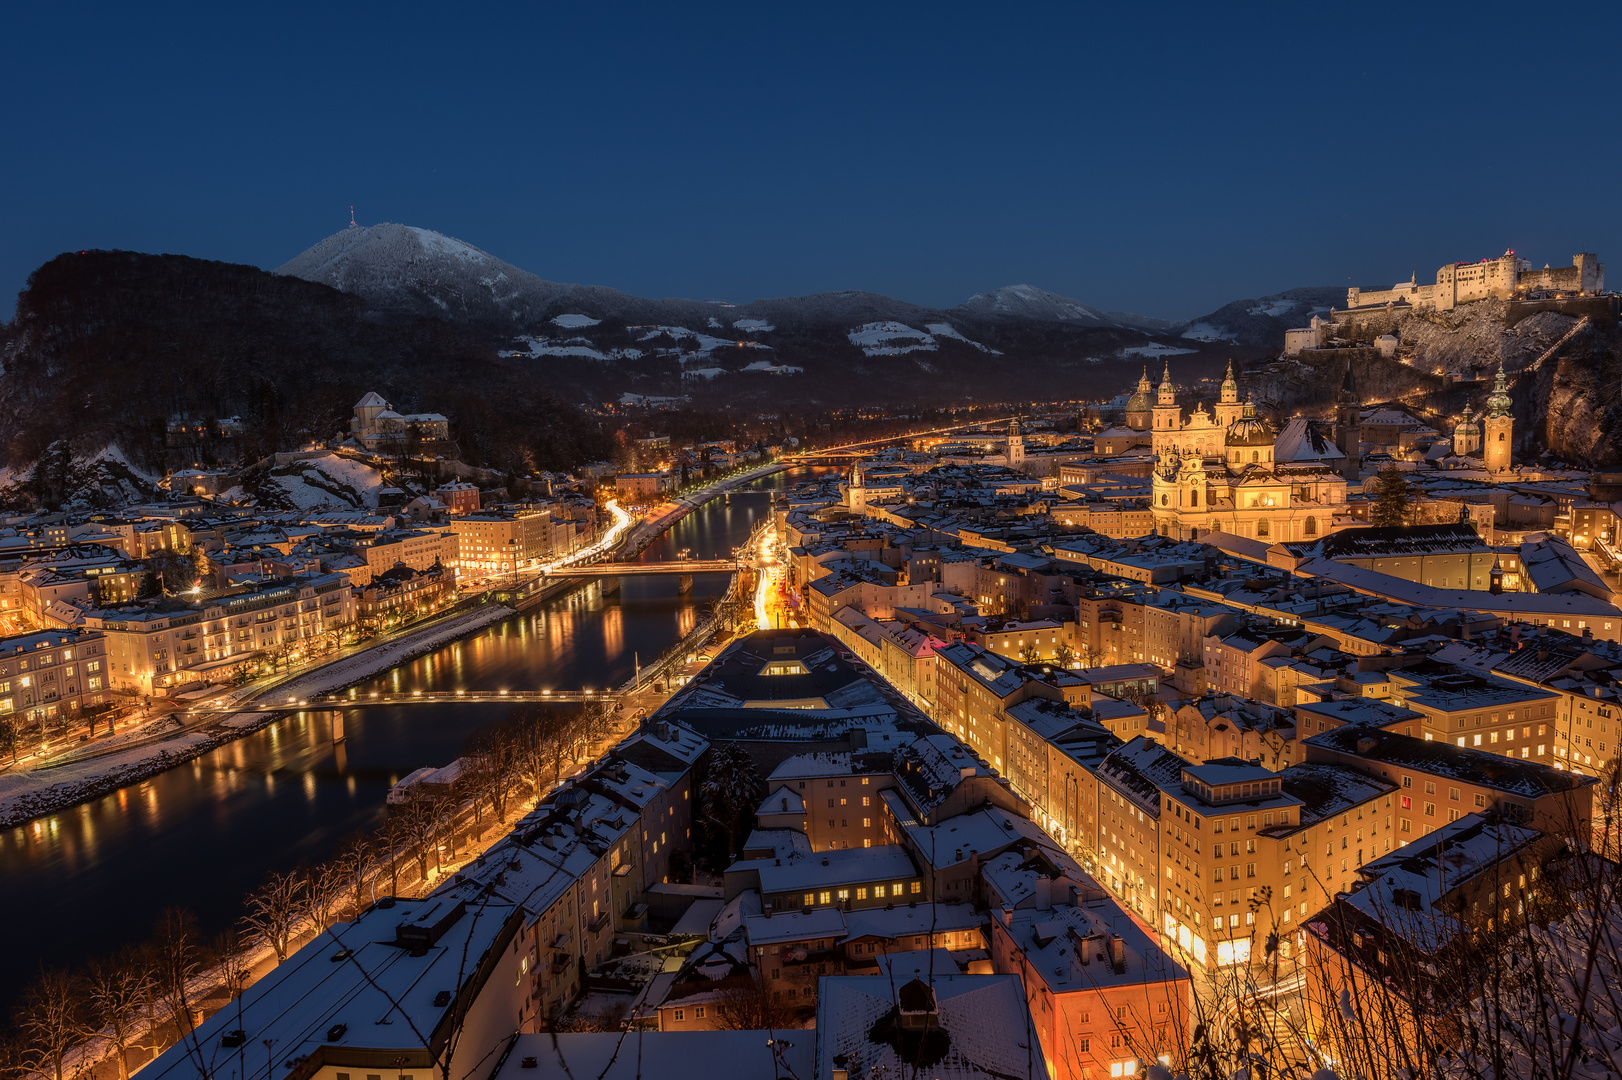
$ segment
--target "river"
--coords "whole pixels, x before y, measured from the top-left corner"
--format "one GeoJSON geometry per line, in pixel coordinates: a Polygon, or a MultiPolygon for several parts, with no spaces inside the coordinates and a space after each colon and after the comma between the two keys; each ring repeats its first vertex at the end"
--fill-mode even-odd
{"type": "MultiPolygon", "coordinates": [[[[205,933],[218,934],[240,917],[242,898],[270,873],[330,857],[353,832],[374,828],[382,817],[385,794],[398,778],[421,766],[446,764],[460,754],[469,736],[506,715],[513,706],[444,704],[365,708],[347,714],[345,742],[333,747],[328,713],[296,712],[182,766],[69,810],[0,834],[0,924],[10,927],[0,958],[0,1017],[6,1014],[43,965],[67,967],[145,939],[165,907],[194,911],[205,933]]],[[[726,574],[697,575],[690,595],[679,595],[676,579],[666,576],[625,577],[618,594],[606,596],[596,582],[385,673],[359,689],[604,688],[630,679],[637,659],[649,661],[696,623],[706,605],[725,591],[726,574]]],[[[641,558],[659,560],[690,547],[695,558],[728,556],[769,509],[772,492],[813,474],[805,470],[767,478],[697,509],[654,542],[641,558]]]]}

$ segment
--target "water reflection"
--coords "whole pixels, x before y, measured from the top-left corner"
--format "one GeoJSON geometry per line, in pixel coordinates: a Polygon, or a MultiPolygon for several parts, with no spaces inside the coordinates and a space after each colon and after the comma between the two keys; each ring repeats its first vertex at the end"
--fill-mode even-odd
{"type": "MultiPolygon", "coordinates": [[[[385,793],[401,776],[425,764],[444,764],[459,755],[468,736],[508,715],[511,705],[470,704],[369,707],[346,712],[344,742],[332,744],[330,714],[299,712],[200,757],[190,764],[27,826],[0,832],[0,923],[73,929],[70,933],[16,934],[0,952],[0,1010],[7,1011],[42,962],[66,967],[147,936],[164,907],[179,905],[196,911],[206,933],[215,933],[239,918],[241,897],[271,872],[329,856],[351,834],[381,821],[385,793]]],[[[404,665],[358,688],[360,697],[373,690],[605,687],[629,680],[638,656],[644,664],[692,626],[725,585],[726,575],[698,575],[691,595],[679,595],[676,579],[664,576],[628,577],[608,596],[597,583],[404,665]]],[[[672,528],[644,557],[663,560],[688,547],[699,558],[730,554],[769,507],[769,496],[760,491],[709,505],[672,528]]]]}

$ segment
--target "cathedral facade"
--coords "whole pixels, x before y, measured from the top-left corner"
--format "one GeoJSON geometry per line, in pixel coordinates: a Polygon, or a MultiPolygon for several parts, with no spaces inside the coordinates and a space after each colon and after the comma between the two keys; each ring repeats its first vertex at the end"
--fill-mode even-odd
{"type": "Polygon", "coordinates": [[[1345,511],[1347,481],[1338,471],[1320,462],[1275,462],[1276,431],[1268,421],[1256,415],[1253,405],[1238,401],[1238,387],[1230,364],[1218,401],[1208,412],[1202,404],[1189,409],[1179,404],[1167,364],[1152,412],[1153,449],[1158,460],[1152,479],[1152,511],[1159,534],[1179,539],[1200,539],[1214,530],[1269,542],[1310,539],[1334,530],[1334,515],[1345,511]]]}

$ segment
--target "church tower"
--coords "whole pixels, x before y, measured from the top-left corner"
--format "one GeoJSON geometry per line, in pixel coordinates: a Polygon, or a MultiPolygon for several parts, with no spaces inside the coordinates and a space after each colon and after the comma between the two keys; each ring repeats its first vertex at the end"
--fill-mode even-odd
{"type": "Polygon", "coordinates": [[[853,509],[861,509],[865,507],[866,503],[865,483],[860,460],[853,462],[852,470],[848,482],[847,498],[849,506],[853,509]]]}
{"type": "Polygon", "coordinates": [[[1008,468],[1016,470],[1023,470],[1025,458],[1023,439],[1017,418],[1010,419],[1006,454],[1008,468]]]}
{"type": "Polygon", "coordinates": [[[1181,422],[1181,410],[1176,400],[1176,388],[1171,380],[1168,361],[1165,366],[1161,382],[1158,388],[1157,401],[1153,409],[1152,447],[1158,457],[1168,449],[1174,452],[1180,440],[1181,422]]]}
{"type": "Polygon", "coordinates": [[[1466,404],[1461,422],[1455,426],[1453,436],[1453,455],[1464,456],[1477,452],[1481,449],[1481,427],[1472,417],[1470,408],[1466,404]]]}
{"type": "Polygon", "coordinates": [[[1488,398],[1486,414],[1481,424],[1483,442],[1482,449],[1485,467],[1491,473],[1507,472],[1511,467],[1511,452],[1513,444],[1513,418],[1511,414],[1513,402],[1506,388],[1506,376],[1500,359],[1493,395],[1488,398]]]}
{"type": "Polygon", "coordinates": [[[1350,483],[1358,483],[1361,473],[1361,399],[1357,389],[1352,365],[1349,361],[1337,403],[1337,414],[1335,428],[1335,441],[1345,456],[1342,463],[1342,476],[1350,483]]]}
{"type": "Polygon", "coordinates": [[[1221,384],[1219,402],[1213,407],[1216,423],[1219,427],[1227,428],[1244,414],[1244,405],[1239,401],[1237,380],[1235,376],[1233,362],[1230,358],[1224,380],[1221,384]]]}

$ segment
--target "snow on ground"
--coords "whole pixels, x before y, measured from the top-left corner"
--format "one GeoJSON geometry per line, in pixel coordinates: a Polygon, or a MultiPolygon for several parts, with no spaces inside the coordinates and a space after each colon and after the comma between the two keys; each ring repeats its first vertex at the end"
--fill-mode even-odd
{"type": "Polygon", "coordinates": [[[283,491],[291,504],[301,510],[328,508],[376,507],[380,491],[385,486],[381,473],[364,463],[345,457],[329,454],[298,463],[299,472],[291,475],[271,475],[268,480],[283,491]]]}
{"type": "Polygon", "coordinates": [[[113,442],[91,457],[83,459],[87,464],[93,461],[102,460],[115,462],[121,465],[132,473],[156,487],[163,478],[160,476],[133,464],[128,457],[117,444],[113,442]]]}
{"type": "Polygon", "coordinates": [[[1206,342],[1232,341],[1236,339],[1234,332],[1230,329],[1216,327],[1203,321],[1191,325],[1181,334],[1181,338],[1206,342]]]}
{"type": "Polygon", "coordinates": [[[487,263],[492,257],[471,245],[433,231],[416,227],[406,226],[410,231],[415,234],[424,249],[452,256],[464,262],[487,263]]]}
{"type": "Polygon", "coordinates": [[[561,314],[549,320],[555,325],[565,328],[580,328],[598,325],[601,320],[580,314],[561,314]]]}
{"type": "Polygon", "coordinates": [[[734,321],[733,325],[734,329],[749,332],[765,332],[775,330],[775,326],[761,319],[744,319],[734,321]]]}
{"type": "Polygon", "coordinates": [[[717,367],[708,367],[706,368],[684,369],[682,373],[682,378],[702,378],[707,380],[712,379],[719,375],[726,373],[726,369],[717,367]]]}
{"type": "Polygon", "coordinates": [[[88,797],[111,790],[191,757],[215,744],[216,740],[199,731],[186,735],[108,755],[48,769],[13,769],[0,775],[0,825],[11,826],[39,815],[76,804],[88,797]]]}
{"type": "Polygon", "coordinates": [[[1255,316],[1263,315],[1277,318],[1290,314],[1297,308],[1299,302],[1282,298],[1274,298],[1270,302],[1258,305],[1248,309],[1248,314],[1255,316]]]}
{"type": "Polygon", "coordinates": [[[620,397],[620,404],[627,405],[643,405],[652,407],[673,406],[685,403],[690,399],[685,396],[676,397],[666,396],[642,395],[626,392],[620,397]]]}
{"type": "Polygon", "coordinates": [[[707,326],[714,329],[724,329],[724,324],[719,321],[716,317],[710,316],[707,320],[707,326]]]}
{"type": "MultiPolygon", "coordinates": [[[[589,359],[607,362],[612,356],[586,345],[562,344],[547,338],[541,338],[525,335],[518,338],[529,346],[526,351],[514,350],[503,350],[498,354],[504,357],[526,357],[530,358],[559,357],[589,359]]],[[[640,356],[640,350],[628,350],[640,356]]]]}
{"type": "Polygon", "coordinates": [[[1122,348],[1119,353],[1122,357],[1141,356],[1152,358],[1194,353],[1198,350],[1183,348],[1161,343],[1153,343],[1146,345],[1122,348]]]}
{"type": "Polygon", "coordinates": [[[934,351],[939,348],[932,334],[917,330],[898,322],[888,320],[864,324],[847,335],[851,343],[861,347],[864,354],[870,357],[899,355],[916,351],[934,351]]]}
{"type": "Polygon", "coordinates": [[[360,680],[382,673],[416,656],[434,649],[465,634],[513,614],[512,609],[493,604],[460,618],[368,649],[351,657],[296,676],[266,692],[259,700],[263,705],[273,707],[289,698],[303,699],[340,689],[360,680]]]}
{"type": "Polygon", "coordinates": [[[354,489],[366,498],[367,505],[376,506],[376,493],[385,486],[382,473],[363,462],[341,455],[327,455],[304,463],[334,480],[354,489]]]}
{"type": "Polygon", "coordinates": [[[785,375],[794,374],[804,372],[802,367],[791,365],[781,365],[762,360],[753,362],[744,367],[742,371],[758,371],[785,375]]]}
{"type": "Polygon", "coordinates": [[[740,345],[758,347],[755,343],[723,339],[696,332],[683,327],[671,326],[655,326],[642,328],[648,331],[638,336],[637,340],[646,342],[665,334],[679,341],[691,338],[693,342],[692,348],[699,352],[708,352],[720,347],[736,347],[740,345]]]}
{"type": "Polygon", "coordinates": [[[948,323],[928,323],[925,329],[938,338],[946,338],[966,343],[983,352],[995,355],[1001,355],[1000,351],[992,349],[980,343],[967,338],[948,323]]]}

